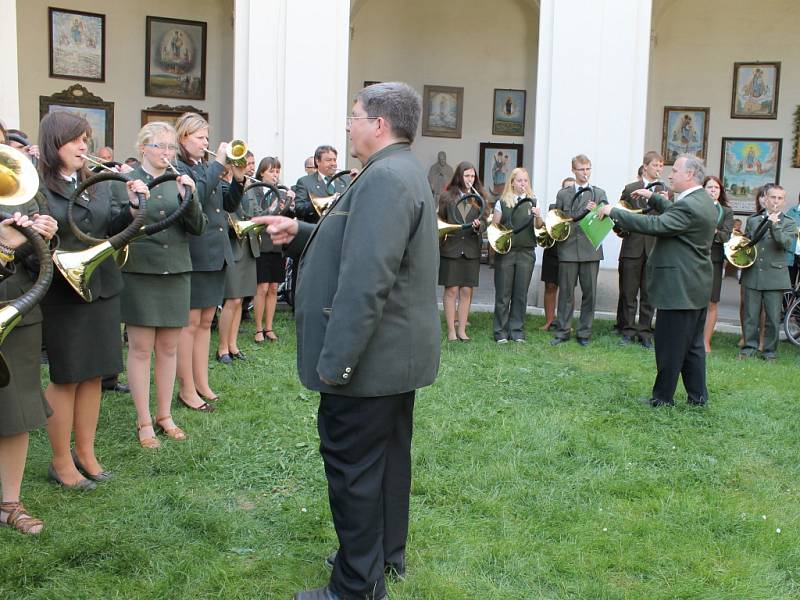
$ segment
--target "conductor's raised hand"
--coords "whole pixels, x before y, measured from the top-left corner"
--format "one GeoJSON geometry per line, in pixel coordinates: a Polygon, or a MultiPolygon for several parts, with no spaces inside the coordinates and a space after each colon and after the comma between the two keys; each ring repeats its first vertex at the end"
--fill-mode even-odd
{"type": "Polygon", "coordinates": [[[643,189],[638,189],[631,192],[631,196],[634,198],[638,198],[640,197],[649,200],[653,194],[653,190],[643,189]]]}
{"type": "Polygon", "coordinates": [[[277,245],[284,245],[290,243],[297,234],[299,227],[297,220],[281,216],[254,216],[251,220],[256,223],[268,225],[266,231],[270,236],[272,242],[277,245]]]}

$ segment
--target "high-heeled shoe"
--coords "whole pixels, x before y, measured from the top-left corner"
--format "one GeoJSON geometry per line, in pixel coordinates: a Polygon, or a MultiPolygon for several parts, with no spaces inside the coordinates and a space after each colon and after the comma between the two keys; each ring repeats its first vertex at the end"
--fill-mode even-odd
{"type": "Polygon", "coordinates": [[[154,435],[150,437],[142,438],[138,436],[139,431],[143,428],[148,427],[152,427],[153,425],[151,421],[140,424],[137,421],[137,436],[139,440],[141,447],[148,449],[156,449],[160,448],[160,442],[154,435]]]}
{"type": "Polygon", "coordinates": [[[185,401],[180,394],[180,391],[176,395],[176,399],[186,408],[197,411],[210,413],[215,411],[217,409],[206,401],[198,407],[193,406],[185,401]]]}
{"type": "Polygon", "coordinates": [[[74,484],[66,484],[58,475],[52,463],[50,463],[48,467],[48,477],[53,481],[63,487],[64,489],[82,491],[88,491],[95,490],[97,486],[94,482],[85,478],[80,480],[74,484]]]}
{"type": "Polygon", "coordinates": [[[171,415],[167,415],[155,419],[156,427],[159,429],[168,437],[175,440],[185,440],[187,437],[184,431],[177,426],[169,428],[166,427],[161,423],[172,419],[171,415]]]}
{"type": "Polygon", "coordinates": [[[111,471],[103,470],[96,474],[92,474],[85,469],[78,458],[76,450],[73,448],[71,451],[73,461],[76,467],[84,476],[93,481],[101,483],[108,481],[113,478],[113,474],[111,471]]]}

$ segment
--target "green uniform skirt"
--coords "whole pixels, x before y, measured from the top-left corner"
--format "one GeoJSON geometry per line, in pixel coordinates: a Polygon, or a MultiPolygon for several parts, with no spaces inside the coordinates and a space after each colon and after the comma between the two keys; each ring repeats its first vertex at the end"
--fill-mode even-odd
{"type": "Polygon", "coordinates": [[[473,259],[469,259],[462,256],[457,258],[440,257],[438,284],[447,287],[478,287],[479,283],[480,262],[478,258],[473,259]]]}
{"type": "Polygon", "coordinates": [[[228,270],[224,267],[218,271],[193,271],[191,274],[190,309],[199,309],[220,306],[223,301],[223,296],[225,285],[225,271],[228,270]]]}
{"type": "Polygon", "coordinates": [[[10,384],[0,390],[0,438],[31,431],[45,426],[52,412],[42,393],[40,377],[40,356],[42,331],[41,322],[26,326],[19,326],[13,329],[3,343],[2,352],[10,372],[10,384]]]}
{"type": "Polygon", "coordinates": [[[147,327],[183,327],[187,325],[190,302],[190,273],[164,274],[166,275],[123,272],[124,288],[121,294],[121,312],[122,322],[132,325],[147,327]]]}
{"type": "Polygon", "coordinates": [[[247,249],[245,249],[242,258],[226,269],[224,298],[242,298],[256,295],[257,277],[256,258],[251,255],[247,249]]]}

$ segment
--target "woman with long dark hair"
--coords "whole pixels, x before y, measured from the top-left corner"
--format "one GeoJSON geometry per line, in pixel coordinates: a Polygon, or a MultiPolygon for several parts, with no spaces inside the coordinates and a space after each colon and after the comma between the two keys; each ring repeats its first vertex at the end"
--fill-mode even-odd
{"type": "MultiPolygon", "coordinates": [[[[94,489],[95,483],[110,480],[111,474],[102,467],[96,458],[94,444],[101,399],[101,377],[122,372],[122,353],[120,329],[120,293],[123,287],[122,276],[115,260],[107,259],[96,268],[89,284],[93,301],[87,302],[78,295],[62,276],[56,275],[41,305],[44,318],[44,339],[48,354],[50,379],[45,395],[53,411],[48,423],[48,433],[53,452],[53,459],[48,470],[50,478],[64,487],[74,489],[94,489]],[[75,446],[71,450],[71,438],[74,431],[75,446]]],[[[79,251],[86,249],[86,243],[76,237],[69,225],[67,211],[77,186],[89,175],[83,157],[87,151],[92,128],[86,120],[72,113],[56,112],[43,117],[39,130],[41,193],[47,201],[48,209],[59,225],[60,250],[79,251]]],[[[138,207],[137,193],[150,196],[146,184],[139,179],[127,182],[128,205],[120,206],[112,200],[111,186],[107,183],[90,187],[74,204],[73,217],[82,232],[96,238],[106,238],[123,230],[130,224],[138,207]]]]}
{"type": "Polygon", "coordinates": [[[466,330],[474,288],[479,285],[480,260],[482,239],[481,234],[481,214],[478,202],[459,202],[461,198],[471,193],[476,193],[485,199],[489,198],[477,175],[477,169],[470,163],[465,161],[458,164],[446,189],[439,197],[438,206],[439,218],[449,223],[458,224],[472,223],[472,227],[447,234],[440,245],[439,284],[444,286],[443,303],[448,332],[448,341],[469,341],[466,330]]]}
{"type": "Polygon", "coordinates": [[[189,241],[192,264],[190,306],[188,325],[182,329],[179,340],[177,373],[180,385],[178,400],[187,408],[207,412],[215,410],[209,402],[217,400],[218,396],[211,390],[208,377],[208,364],[212,322],[217,307],[223,303],[225,282],[225,269],[235,263],[228,231],[227,212],[235,212],[241,201],[244,167],[231,165],[233,176],[230,185],[221,179],[226,165],[227,143],[221,143],[216,151],[216,158],[209,162],[205,161],[208,139],[209,124],[197,113],[185,113],[177,121],[175,126],[178,138],[178,170],[195,180],[197,195],[208,221],[205,231],[200,236],[192,236],[189,241]]]}
{"type": "Polygon", "coordinates": [[[718,303],[720,299],[725,257],[724,252],[724,244],[730,239],[733,228],[733,211],[730,205],[723,185],[718,177],[711,175],[705,178],[703,185],[706,191],[713,200],[718,211],[717,224],[711,250],[711,256],[713,268],[713,281],[711,298],[708,307],[704,331],[705,353],[711,353],[711,340],[717,319],[718,309],[718,303]]]}

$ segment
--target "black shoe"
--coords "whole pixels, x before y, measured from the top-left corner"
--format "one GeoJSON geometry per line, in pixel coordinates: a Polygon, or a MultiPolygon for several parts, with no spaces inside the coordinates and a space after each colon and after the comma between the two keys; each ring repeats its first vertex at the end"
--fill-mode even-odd
{"type": "Polygon", "coordinates": [[[52,463],[50,463],[48,467],[48,475],[49,479],[60,485],[62,488],[70,490],[87,491],[95,490],[97,486],[94,482],[85,478],[78,481],[77,483],[69,485],[63,482],[58,475],[52,463]]]}
{"type": "Polygon", "coordinates": [[[645,338],[641,340],[641,344],[643,348],[650,350],[654,349],[653,348],[653,344],[652,340],[648,338],[645,338]]]}
{"type": "Polygon", "coordinates": [[[653,398],[649,400],[649,402],[650,406],[654,407],[667,406],[674,406],[674,401],[667,401],[653,398]]]}
{"type": "Polygon", "coordinates": [[[622,346],[627,346],[632,344],[633,340],[630,336],[622,335],[619,341],[619,345],[622,346]]]}
{"type": "Polygon", "coordinates": [[[588,338],[577,338],[577,343],[582,346],[584,347],[588,346],[590,342],[588,338]]]}
{"type": "MultiPolygon", "coordinates": [[[[384,576],[394,580],[401,580],[405,578],[405,566],[394,563],[385,563],[384,568],[384,576]]],[[[326,568],[333,570],[338,553],[338,550],[335,550],[325,558],[324,564],[326,568]]]]}
{"type": "Polygon", "coordinates": [[[334,593],[326,586],[326,587],[303,591],[297,593],[293,596],[293,600],[340,600],[340,597],[334,593]]]}
{"type": "Polygon", "coordinates": [[[701,407],[706,405],[706,399],[702,398],[698,400],[691,399],[687,399],[687,405],[694,406],[701,406],[701,407]]]}
{"type": "Polygon", "coordinates": [[[109,471],[102,471],[96,474],[89,473],[82,465],[77,456],[74,447],[71,451],[73,461],[76,467],[86,478],[96,482],[100,482],[100,483],[108,481],[113,478],[113,473],[109,471]]]}
{"type": "Polygon", "coordinates": [[[230,354],[227,353],[222,355],[217,354],[216,358],[217,362],[227,365],[228,365],[232,364],[233,360],[230,354]]]}
{"type": "Polygon", "coordinates": [[[774,353],[762,353],[761,357],[764,361],[769,362],[775,362],[777,359],[777,355],[774,353]]]}
{"type": "Polygon", "coordinates": [[[246,355],[243,352],[239,351],[238,352],[230,354],[230,356],[234,359],[241,360],[245,360],[247,359],[246,355]]]}
{"type": "Polygon", "coordinates": [[[565,342],[568,341],[567,338],[563,338],[555,337],[549,341],[551,346],[555,346],[565,342]]]}
{"type": "Polygon", "coordinates": [[[114,385],[109,387],[103,388],[105,391],[109,391],[117,393],[130,394],[130,389],[129,385],[121,382],[117,381],[114,385]]]}

